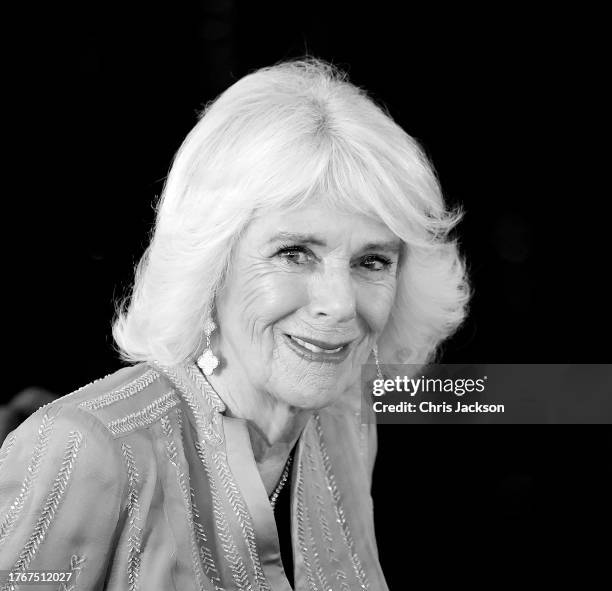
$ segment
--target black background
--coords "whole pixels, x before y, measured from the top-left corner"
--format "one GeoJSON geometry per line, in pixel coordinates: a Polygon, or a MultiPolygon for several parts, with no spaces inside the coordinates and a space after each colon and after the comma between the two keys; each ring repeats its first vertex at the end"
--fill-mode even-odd
{"type": "MultiPolygon", "coordinates": [[[[5,110],[5,167],[4,222],[8,268],[5,342],[11,352],[3,396],[7,401],[26,386],[39,385],[61,395],[119,368],[110,334],[114,299],[125,294],[153,223],[153,207],[174,154],[204,104],[250,70],[307,53],[332,61],[386,106],[400,125],[419,140],[435,164],[449,204],[462,203],[467,213],[459,229],[475,292],[467,324],[443,347],[442,362],[493,363],[609,363],[609,225],[604,207],[609,201],[603,108],[604,69],[602,18],[585,6],[562,9],[495,3],[495,8],[383,2],[367,4],[283,3],[212,0],[199,2],[124,5],[98,2],[42,8],[31,4],[7,22],[6,89],[12,105],[5,110]]],[[[524,581],[531,565],[544,580],[576,568],[578,549],[592,551],[592,536],[605,526],[610,496],[610,431],[561,427],[380,427],[379,457],[375,475],[374,496],[381,561],[392,590],[404,589],[421,574],[433,585],[443,578],[458,583],[493,582],[514,574],[524,581]]],[[[597,554],[589,553],[588,573],[598,564],[597,554]]]]}

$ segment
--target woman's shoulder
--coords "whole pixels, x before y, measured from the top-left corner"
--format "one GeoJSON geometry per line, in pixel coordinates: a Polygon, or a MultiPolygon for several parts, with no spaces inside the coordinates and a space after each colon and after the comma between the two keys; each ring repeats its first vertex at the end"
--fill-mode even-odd
{"type": "MultiPolygon", "coordinates": [[[[143,436],[134,431],[142,431],[154,420],[160,419],[179,399],[166,378],[147,363],[124,368],[40,407],[6,437],[0,449],[0,518],[2,509],[9,509],[9,516],[19,514],[31,491],[52,493],[56,487],[72,482],[71,488],[84,493],[106,489],[118,492],[126,476],[126,442],[128,457],[132,446],[122,438],[132,435],[143,436]]],[[[5,529],[0,519],[0,545],[5,529]]]]}
{"type": "Polygon", "coordinates": [[[80,546],[79,552],[101,568],[106,560],[106,546],[100,540],[110,541],[124,503],[125,491],[130,478],[133,461],[131,446],[116,439],[138,425],[138,409],[148,406],[148,400],[155,399],[156,392],[164,389],[158,373],[148,366],[142,365],[123,369],[39,408],[6,437],[0,452],[0,568],[20,567],[53,564],[70,564],[73,549],[80,546]],[[61,527],[51,525],[54,521],[61,522],[61,527]]]}
{"type": "MultiPolygon", "coordinates": [[[[79,463],[89,475],[96,473],[93,483],[106,473],[109,479],[116,478],[118,471],[123,472],[122,446],[118,440],[143,430],[154,421],[159,419],[178,403],[178,397],[168,380],[154,368],[145,363],[121,369],[41,407],[33,413],[6,437],[0,448],[0,498],[3,486],[8,480],[19,480],[24,468],[38,472],[52,471],[71,464],[70,458],[79,458],[79,463]]],[[[87,486],[88,477],[79,479],[87,486]]]]}
{"type": "Polygon", "coordinates": [[[168,410],[179,401],[173,386],[165,376],[153,366],[145,363],[135,365],[123,368],[88,384],[39,408],[28,420],[35,423],[50,415],[61,415],[87,427],[94,425],[105,430],[110,437],[116,438],[147,425],[147,421],[163,412],[168,410]]]}

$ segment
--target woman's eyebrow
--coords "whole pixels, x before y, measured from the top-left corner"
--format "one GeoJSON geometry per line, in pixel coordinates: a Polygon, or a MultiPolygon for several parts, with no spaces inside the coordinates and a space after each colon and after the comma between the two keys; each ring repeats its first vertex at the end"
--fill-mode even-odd
{"type": "Polygon", "coordinates": [[[321,238],[313,234],[308,234],[288,232],[279,232],[272,237],[268,240],[268,244],[282,240],[296,242],[312,244],[320,246],[327,246],[327,243],[321,238]]]}
{"type": "MultiPolygon", "coordinates": [[[[314,234],[308,234],[288,232],[279,232],[268,240],[268,244],[282,240],[287,241],[308,244],[312,244],[325,247],[327,245],[326,241],[314,234]]],[[[401,241],[397,240],[389,240],[391,241],[370,242],[364,245],[357,250],[362,251],[369,251],[376,250],[399,254],[401,247],[401,241]]]]}
{"type": "Polygon", "coordinates": [[[390,240],[392,241],[372,242],[368,243],[359,250],[365,251],[372,250],[384,251],[392,253],[399,254],[401,247],[401,241],[397,240],[390,240]]]}

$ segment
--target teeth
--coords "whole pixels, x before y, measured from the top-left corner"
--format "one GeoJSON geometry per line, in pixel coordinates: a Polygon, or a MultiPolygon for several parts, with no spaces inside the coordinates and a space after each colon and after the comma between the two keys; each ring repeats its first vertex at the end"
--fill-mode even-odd
{"type": "Polygon", "coordinates": [[[324,353],[329,354],[338,352],[344,347],[342,346],[332,350],[323,349],[310,343],[304,341],[296,337],[292,336],[290,337],[298,343],[303,347],[313,352],[320,353],[324,353]]]}

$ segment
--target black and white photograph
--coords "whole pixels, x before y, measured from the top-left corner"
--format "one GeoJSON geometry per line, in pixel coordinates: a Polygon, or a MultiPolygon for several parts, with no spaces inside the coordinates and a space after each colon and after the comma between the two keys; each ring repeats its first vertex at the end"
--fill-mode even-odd
{"type": "Polygon", "coordinates": [[[5,157],[5,378],[0,399],[0,590],[119,591],[396,591],[423,587],[576,584],[580,590],[605,586],[612,496],[612,389],[609,188],[605,141],[607,56],[603,16],[584,7],[420,3],[252,2],[245,0],[192,0],[185,2],[24,5],[7,21],[5,157]]]}

